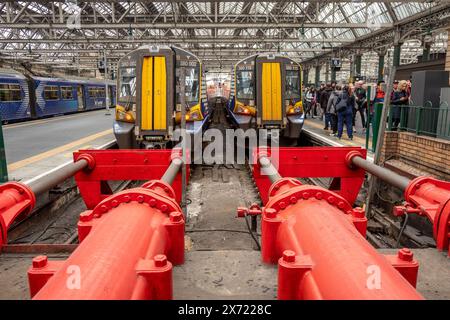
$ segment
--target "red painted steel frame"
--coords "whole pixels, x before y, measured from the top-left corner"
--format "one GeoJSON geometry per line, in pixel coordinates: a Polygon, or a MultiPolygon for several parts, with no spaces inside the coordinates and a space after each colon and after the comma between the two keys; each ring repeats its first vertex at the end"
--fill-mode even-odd
{"type": "Polygon", "coordinates": [[[433,225],[433,235],[436,242],[436,248],[441,251],[446,251],[450,258],[450,182],[441,181],[430,177],[419,177],[411,181],[404,193],[404,196],[406,201],[406,205],[394,207],[394,215],[398,216],[412,213],[427,217],[433,225]]]}
{"type": "MultiPolygon", "coordinates": [[[[147,180],[160,179],[170,164],[173,155],[180,155],[180,150],[175,149],[171,150],[81,150],[74,153],[74,162],[82,155],[89,155],[93,157],[95,161],[95,167],[89,171],[81,171],[76,174],[75,177],[79,190],[88,209],[92,209],[99,203],[113,193],[106,182],[113,180],[139,180],[143,181],[147,180]]],[[[173,183],[172,186],[175,191],[177,201],[180,202],[181,198],[181,173],[179,173],[173,183]]],[[[189,178],[189,166],[187,166],[187,172],[186,177],[189,178]]]]}
{"type": "Polygon", "coordinates": [[[10,182],[0,185],[0,252],[2,247],[7,244],[7,231],[13,223],[31,214],[36,202],[35,196],[29,187],[23,184],[15,182],[10,182]]]}
{"type": "Polygon", "coordinates": [[[418,264],[409,250],[403,249],[395,256],[385,257],[377,252],[365,239],[367,220],[361,208],[353,208],[345,198],[332,191],[317,186],[303,185],[293,178],[284,178],[274,183],[269,191],[270,197],[262,212],[261,241],[262,260],[267,263],[278,263],[278,299],[422,299],[421,295],[414,289],[417,280],[418,264]]]}
{"type": "Polygon", "coordinates": [[[93,300],[116,299],[172,299],[172,264],[180,264],[184,262],[184,220],[180,207],[174,199],[174,191],[169,185],[159,180],[153,180],[138,188],[124,190],[103,200],[94,209],[82,212],[78,225],[79,245],[66,261],[48,261],[46,256],[39,256],[34,259],[32,267],[28,271],[28,276],[31,296],[35,299],[53,300],[58,299],[88,299],[93,300]]]}
{"type": "MultiPolygon", "coordinates": [[[[363,169],[352,169],[348,167],[346,160],[347,154],[352,151],[358,151],[364,159],[366,156],[366,150],[359,147],[307,147],[293,148],[283,147],[278,149],[278,158],[271,159],[272,164],[277,167],[279,172],[282,177],[302,178],[312,178],[327,177],[334,178],[331,185],[331,189],[346,199],[349,203],[353,204],[358,194],[364,180],[365,172],[363,169]]],[[[268,191],[271,185],[270,181],[265,175],[261,175],[261,170],[258,160],[258,154],[268,153],[269,157],[271,152],[270,148],[260,148],[253,151],[253,158],[256,163],[252,168],[253,177],[260,193],[261,198],[264,204],[268,202],[268,191]]]]}

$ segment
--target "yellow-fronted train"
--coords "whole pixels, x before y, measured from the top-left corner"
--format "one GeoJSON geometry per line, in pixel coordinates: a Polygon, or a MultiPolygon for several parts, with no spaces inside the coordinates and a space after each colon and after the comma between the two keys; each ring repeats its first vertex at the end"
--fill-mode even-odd
{"type": "Polygon", "coordinates": [[[240,61],[235,65],[233,77],[231,84],[231,94],[227,106],[228,117],[238,127],[244,129],[253,128],[280,129],[281,137],[296,139],[300,136],[304,121],[304,112],[302,102],[302,93],[301,66],[293,60],[280,54],[268,53],[253,55],[240,61]]]}
{"type": "Polygon", "coordinates": [[[191,53],[173,46],[143,46],[129,53],[121,59],[118,64],[117,95],[116,117],[114,123],[114,133],[120,149],[139,148],[166,148],[174,144],[171,140],[175,129],[180,127],[181,119],[181,107],[185,108],[186,130],[189,135],[201,134],[208,124],[211,115],[206,96],[206,85],[205,78],[202,74],[202,65],[199,59],[191,53]],[[184,84],[185,100],[184,106],[181,105],[181,90],[180,77],[182,71],[185,78],[184,84]]]}

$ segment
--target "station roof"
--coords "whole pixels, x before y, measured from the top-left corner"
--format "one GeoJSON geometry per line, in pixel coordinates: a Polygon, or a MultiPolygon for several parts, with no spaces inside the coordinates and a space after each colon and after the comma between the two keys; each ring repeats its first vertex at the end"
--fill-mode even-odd
{"type": "Polygon", "coordinates": [[[381,52],[390,50],[395,42],[405,42],[403,55],[415,57],[425,38],[432,41],[432,52],[445,50],[447,41],[446,30],[450,22],[450,6],[448,0],[434,1],[423,0],[411,1],[336,0],[332,1],[315,0],[305,1],[174,1],[116,1],[112,0],[88,1],[67,0],[63,1],[7,1],[0,4],[0,59],[68,69],[89,69],[97,66],[105,54],[111,66],[125,53],[145,44],[170,44],[192,51],[211,69],[226,68],[248,55],[268,51],[281,52],[305,64],[317,64],[321,60],[337,55],[345,58],[356,52],[381,52]]]}

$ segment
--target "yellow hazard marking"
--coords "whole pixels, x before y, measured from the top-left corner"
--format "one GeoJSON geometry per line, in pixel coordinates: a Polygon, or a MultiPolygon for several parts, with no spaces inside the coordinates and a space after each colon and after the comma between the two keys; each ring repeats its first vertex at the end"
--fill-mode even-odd
{"type": "Polygon", "coordinates": [[[262,74],[262,120],[274,120],[278,121],[282,120],[282,99],[281,95],[282,91],[281,84],[281,74],[280,63],[263,63],[262,74]]]}
{"type": "Polygon", "coordinates": [[[63,153],[69,150],[74,149],[79,146],[87,143],[107,135],[112,134],[112,128],[104,131],[86,137],[72,142],[67,144],[36,155],[13,163],[8,166],[8,170],[11,171],[16,170],[23,167],[41,160],[49,158],[63,153]]]}

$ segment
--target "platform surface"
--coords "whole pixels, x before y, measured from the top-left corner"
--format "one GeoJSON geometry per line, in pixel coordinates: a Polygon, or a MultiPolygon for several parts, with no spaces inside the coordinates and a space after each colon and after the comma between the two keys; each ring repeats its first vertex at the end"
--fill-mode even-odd
{"type": "MultiPolygon", "coordinates": [[[[329,135],[333,132],[330,130],[324,130],[324,121],[317,117],[313,119],[309,118],[305,119],[304,128],[308,130],[314,131],[322,136],[342,145],[349,146],[360,146],[365,148],[366,143],[366,139],[365,134],[363,131],[364,129],[357,126],[354,135],[353,140],[348,139],[345,126],[344,127],[344,131],[341,139],[329,135]]],[[[369,148],[371,147],[372,139],[373,138],[369,137],[369,148]]]]}
{"type": "Polygon", "coordinates": [[[7,125],[3,126],[3,130],[9,178],[10,180],[23,181],[28,180],[71,160],[73,150],[97,148],[114,139],[112,128],[114,110],[110,110],[110,115],[106,115],[106,110],[98,110],[82,113],[55,117],[7,125]]]}

